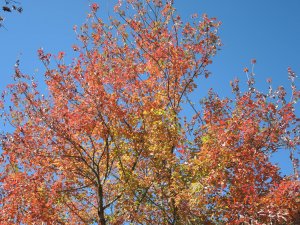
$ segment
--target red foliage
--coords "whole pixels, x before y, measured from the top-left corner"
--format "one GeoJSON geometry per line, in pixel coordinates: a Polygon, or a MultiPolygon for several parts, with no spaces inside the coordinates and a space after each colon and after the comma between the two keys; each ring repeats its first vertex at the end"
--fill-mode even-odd
{"type": "Polygon", "coordinates": [[[129,0],[118,2],[115,8],[117,15],[107,24],[97,17],[98,4],[93,4],[88,24],[83,25],[78,36],[82,43],[81,47],[72,46],[79,55],[70,66],[63,63],[64,52],[60,52],[57,57],[55,70],[50,68],[53,57],[42,50],[38,50],[38,57],[46,67],[45,80],[48,91],[45,95],[41,94],[33,78],[22,73],[16,65],[15,72],[16,83],[8,86],[0,104],[3,111],[1,115],[14,129],[1,137],[0,204],[0,223],[4,225],[13,224],[128,224],[296,224],[299,213],[299,183],[297,150],[299,146],[299,120],[295,113],[295,104],[300,95],[294,82],[295,74],[290,68],[288,72],[292,85],[292,96],[290,101],[286,100],[286,92],[283,86],[266,94],[257,91],[254,87],[253,71],[246,69],[248,80],[248,91],[242,93],[237,80],[230,82],[235,96],[231,99],[222,99],[211,90],[201,105],[191,103],[189,95],[196,87],[198,77],[210,75],[207,68],[221,43],[216,33],[220,23],[204,14],[200,22],[184,23],[174,9],[173,1],[149,1],[129,0]],[[289,154],[294,168],[294,174],[285,178],[280,175],[279,168],[270,161],[270,156],[282,148],[289,154]],[[182,120],[183,109],[190,106],[195,111],[195,115],[182,120]]]}

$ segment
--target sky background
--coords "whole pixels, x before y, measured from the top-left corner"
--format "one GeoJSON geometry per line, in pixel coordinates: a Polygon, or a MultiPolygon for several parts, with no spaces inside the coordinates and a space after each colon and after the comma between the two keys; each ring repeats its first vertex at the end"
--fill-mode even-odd
{"type": "MultiPolygon", "coordinates": [[[[196,13],[201,14],[206,13],[211,17],[215,17],[222,22],[219,33],[223,43],[222,50],[218,52],[213,63],[209,68],[213,75],[208,79],[199,80],[200,85],[196,94],[203,96],[211,86],[222,96],[228,96],[231,92],[229,82],[237,77],[245,82],[246,78],[242,68],[250,66],[251,58],[258,60],[255,69],[257,85],[261,90],[267,90],[266,78],[272,78],[274,87],[281,85],[288,87],[289,83],[287,79],[287,69],[289,65],[296,73],[300,74],[300,0],[175,0],[175,5],[183,20],[190,18],[191,14],[196,13]]],[[[20,60],[22,72],[33,75],[42,83],[44,69],[37,56],[37,49],[42,48],[47,52],[56,54],[60,51],[66,52],[66,64],[70,63],[74,55],[71,45],[78,43],[73,28],[74,24],[79,26],[85,22],[91,1],[85,0],[20,0],[24,10],[22,14],[15,13],[11,14],[1,12],[1,16],[5,17],[4,28],[0,28],[0,91],[4,89],[6,85],[13,82],[12,77],[16,60],[20,60]]],[[[279,163],[284,174],[289,174],[292,170],[287,154],[281,151],[273,160],[279,163]]],[[[98,0],[100,7],[99,17],[107,18],[108,12],[112,10],[114,0],[98,0]]],[[[0,129],[5,129],[1,124],[0,129]]],[[[299,87],[299,79],[297,82],[299,87]]]]}

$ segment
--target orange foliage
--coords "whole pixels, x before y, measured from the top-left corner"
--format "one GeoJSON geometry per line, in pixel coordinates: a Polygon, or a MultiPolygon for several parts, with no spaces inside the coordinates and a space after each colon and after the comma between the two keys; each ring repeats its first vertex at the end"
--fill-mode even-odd
{"type": "MultiPolygon", "coordinates": [[[[216,32],[220,23],[204,14],[200,22],[184,23],[177,14],[172,1],[150,1],[128,0],[115,5],[116,16],[107,25],[97,16],[98,4],[92,4],[88,24],[83,25],[78,36],[82,43],[81,47],[73,46],[79,57],[70,65],[64,65],[64,52],[58,53],[56,69],[51,69],[50,62],[53,57],[40,49],[37,54],[46,67],[45,80],[48,91],[45,96],[39,92],[34,79],[21,73],[17,66],[15,75],[16,83],[9,85],[1,103],[2,116],[14,129],[1,137],[0,204],[0,223],[4,225],[13,224],[175,224],[294,224],[299,212],[299,182],[295,152],[299,142],[299,122],[293,110],[298,94],[292,78],[293,96],[290,102],[285,101],[285,90],[281,88],[268,94],[263,94],[255,90],[253,77],[249,74],[248,91],[241,94],[237,81],[232,82],[235,99],[221,99],[211,91],[201,106],[190,103],[189,94],[195,89],[198,77],[210,75],[206,69],[221,44],[216,32]],[[294,176],[284,178],[280,176],[278,167],[270,162],[270,155],[282,147],[289,148],[294,169],[294,176]],[[196,114],[192,118],[182,119],[183,109],[190,105],[196,114]],[[196,107],[203,107],[200,113],[196,107]]],[[[295,75],[289,70],[290,78],[295,75]]]]}

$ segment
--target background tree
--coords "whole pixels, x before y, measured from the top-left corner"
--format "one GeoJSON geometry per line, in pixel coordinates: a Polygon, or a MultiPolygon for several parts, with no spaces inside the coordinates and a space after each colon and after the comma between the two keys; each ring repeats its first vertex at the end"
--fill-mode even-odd
{"type": "MultiPolygon", "coordinates": [[[[21,4],[17,1],[11,0],[4,0],[4,4],[2,6],[2,11],[5,13],[10,13],[14,11],[17,11],[18,13],[22,13],[23,9],[20,5],[21,4]]],[[[0,27],[3,27],[4,16],[0,16],[0,27]]]]}
{"type": "Polygon", "coordinates": [[[241,93],[237,81],[232,82],[235,99],[221,99],[211,91],[203,101],[201,113],[191,102],[189,95],[196,87],[196,81],[199,76],[209,76],[206,68],[220,45],[217,30],[219,23],[213,18],[203,15],[200,22],[184,23],[177,14],[172,1],[134,1],[118,2],[114,9],[116,14],[107,25],[96,14],[99,5],[92,4],[88,23],[83,25],[77,35],[83,44],[79,47],[73,46],[79,57],[70,65],[64,64],[64,52],[52,56],[39,49],[38,54],[46,69],[45,80],[49,93],[41,95],[34,78],[21,73],[17,63],[15,69],[15,83],[9,86],[3,96],[2,106],[3,110],[2,116],[15,130],[3,135],[0,183],[1,224],[27,224],[44,222],[62,224],[122,224],[129,222],[136,224],[291,224],[296,221],[299,210],[299,184],[295,152],[299,143],[299,120],[295,116],[294,105],[300,96],[294,82],[295,74],[289,70],[292,87],[292,98],[286,101],[286,94],[283,88],[264,94],[254,88],[253,70],[248,75],[248,91],[241,93]],[[269,161],[269,156],[282,147],[289,149],[295,171],[294,176],[283,178],[279,175],[278,168],[269,161]],[[193,118],[183,118],[184,108],[190,106],[196,111],[193,118]],[[50,65],[51,59],[57,63],[54,70],[50,65]]]}

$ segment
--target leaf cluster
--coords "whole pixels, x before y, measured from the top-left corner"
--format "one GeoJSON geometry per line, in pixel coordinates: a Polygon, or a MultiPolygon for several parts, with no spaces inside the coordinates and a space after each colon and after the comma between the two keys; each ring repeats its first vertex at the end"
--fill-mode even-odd
{"type": "MultiPolygon", "coordinates": [[[[22,7],[18,1],[10,0],[5,0],[4,3],[4,4],[1,9],[5,13],[11,13],[15,11],[19,13],[22,13],[23,12],[23,8],[22,7]]],[[[5,17],[1,16],[0,17],[0,27],[4,27],[3,22],[5,17]]]]}

